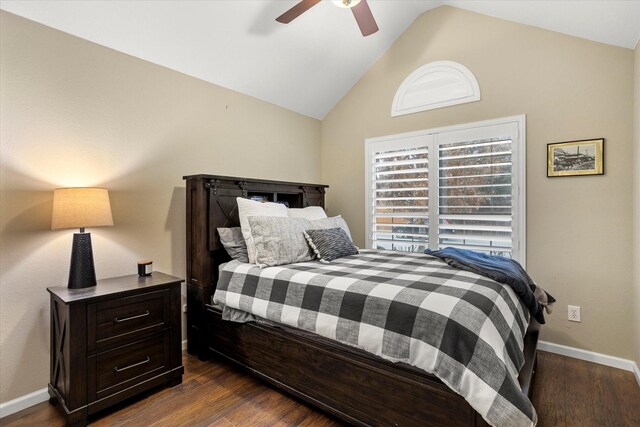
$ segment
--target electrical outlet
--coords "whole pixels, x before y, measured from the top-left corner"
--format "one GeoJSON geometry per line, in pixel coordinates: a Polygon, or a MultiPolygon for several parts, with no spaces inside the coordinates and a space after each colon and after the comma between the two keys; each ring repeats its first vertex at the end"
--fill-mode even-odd
{"type": "Polygon", "coordinates": [[[580,306],[578,306],[568,305],[568,320],[570,321],[577,322],[581,322],[581,314],[580,310],[581,310],[580,306]]]}

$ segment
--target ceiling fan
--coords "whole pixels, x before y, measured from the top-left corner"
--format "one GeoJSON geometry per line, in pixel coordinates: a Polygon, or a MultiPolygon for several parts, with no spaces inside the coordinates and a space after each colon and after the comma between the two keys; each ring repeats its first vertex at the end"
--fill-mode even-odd
{"type": "MultiPolygon", "coordinates": [[[[331,0],[338,6],[344,8],[350,8],[354,16],[363,36],[368,36],[378,31],[378,27],[368,5],[366,0],[331,0]]],[[[276,21],[281,23],[288,24],[322,0],[303,0],[278,17],[276,21]]]]}

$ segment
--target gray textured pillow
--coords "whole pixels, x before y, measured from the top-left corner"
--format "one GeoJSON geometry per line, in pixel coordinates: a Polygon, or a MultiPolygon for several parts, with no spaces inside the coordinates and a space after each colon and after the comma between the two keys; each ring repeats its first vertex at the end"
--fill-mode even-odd
{"type": "Polygon", "coordinates": [[[287,207],[283,204],[268,202],[264,202],[264,203],[242,198],[241,196],[236,198],[238,209],[240,224],[247,248],[249,263],[256,263],[255,248],[248,219],[249,216],[269,216],[288,217],[287,207]]]}
{"type": "Polygon", "coordinates": [[[349,237],[348,226],[342,217],[335,217],[316,220],[309,220],[301,218],[275,217],[249,216],[248,220],[256,249],[256,263],[261,266],[271,266],[309,261],[314,259],[315,255],[311,250],[303,232],[312,229],[323,229],[341,227],[349,237]]]}
{"type": "Polygon", "coordinates": [[[249,262],[246,243],[240,227],[233,227],[231,228],[217,228],[220,237],[220,241],[231,258],[245,263],[249,262]]]}
{"type": "Polygon", "coordinates": [[[335,259],[347,256],[359,254],[358,249],[353,243],[345,231],[341,228],[332,228],[330,229],[311,229],[304,232],[305,237],[314,252],[318,258],[320,262],[327,263],[335,259]]]}

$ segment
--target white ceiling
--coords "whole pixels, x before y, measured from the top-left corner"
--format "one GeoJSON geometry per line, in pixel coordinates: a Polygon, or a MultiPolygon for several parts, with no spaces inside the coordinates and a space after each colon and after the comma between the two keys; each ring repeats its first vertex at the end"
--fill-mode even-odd
{"type": "Polygon", "coordinates": [[[363,38],[350,11],[335,7],[330,1],[323,1],[288,25],[277,23],[274,19],[295,4],[299,0],[146,0],[88,0],[82,1],[0,0],[0,8],[32,20],[111,48],[266,101],[321,120],[420,14],[444,4],[622,47],[634,48],[640,37],[640,0],[617,1],[537,0],[369,0],[369,4],[381,31],[363,38]]]}

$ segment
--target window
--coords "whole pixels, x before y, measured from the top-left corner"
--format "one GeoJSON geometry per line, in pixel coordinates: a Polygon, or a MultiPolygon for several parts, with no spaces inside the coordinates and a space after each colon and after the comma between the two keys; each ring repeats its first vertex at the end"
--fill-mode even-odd
{"type": "Polygon", "coordinates": [[[480,87],[473,73],[463,65],[452,61],[435,61],[422,66],[417,69],[408,76],[399,87],[392,103],[391,116],[398,116],[465,103],[480,101],[480,87]]]}
{"type": "Polygon", "coordinates": [[[366,191],[367,247],[415,252],[451,246],[514,258],[524,264],[525,204],[524,184],[525,170],[524,129],[525,123],[524,116],[506,118],[366,140],[366,191]]]}

